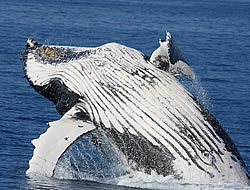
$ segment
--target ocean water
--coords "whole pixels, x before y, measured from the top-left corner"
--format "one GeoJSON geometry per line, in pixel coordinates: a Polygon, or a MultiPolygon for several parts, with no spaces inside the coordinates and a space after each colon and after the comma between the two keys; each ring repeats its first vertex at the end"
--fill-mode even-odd
{"type": "Polygon", "coordinates": [[[179,184],[170,179],[164,179],[157,175],[149,176],[142,174],[119,179],[119,183],[108,184],[81,179],[56,179],[39,176],[27,177],[25,173],[34,148],[30,141],[37,137],[47,129],[46,123],[60,118],[53,104],[33,90],[23,76],[22,66],[19,60],[20,52],[24,50],[27,38],[34,37],[38,42],[48,44],[94,47],[109,42],[117,42],[137,49],[149,56],[158,46],[158,38],[165,38],[166,29],[171,32],[184,55],[195,71],[197,80],[193,85],[188,85],[191,91],[198,96],[201,100],[217,118],[231,136],[239,150],[249,170],[250,170],[250,38],[250,0],[195,0],[191,1],[179,0],[168,1],[164,0],[147,0],[143,1],[135,0],[108,0],[104,1],[98,0],[87,1],[83,0],[56,0],[50,1],[0,0],[0,128],[0,189],[136,189],[137,187],[153,189],[237,189],[248,188],[226,184],[209,185],[191,184],[179,184]]]}

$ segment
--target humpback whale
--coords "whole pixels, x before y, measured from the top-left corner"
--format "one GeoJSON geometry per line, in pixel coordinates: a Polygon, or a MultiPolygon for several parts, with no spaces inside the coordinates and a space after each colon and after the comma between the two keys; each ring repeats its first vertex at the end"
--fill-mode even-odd
{"type": "Polygon", "coordinates": [[[165,40],[159,40],[160,45],[149,58],[139,51],[117,43],[109,43],[93,48],[65,46],[41,45],[32,38],[27,41],[26,48],[21,57],[25,76],[31,86],[39,93],[54,103],[58,112],[62,115],[61,119],[48,123],[49,127],[47,131],[38,138],[31,141],[35,148],[26,174],[39,173],[52,177],[57,161],[68,148],[80,137],[93,131],[97,131],[109,139],[129,163],[133,162],[135,170],[142,171],[148,173],[155,172],[160,175],[167,176],[171,175],[182,182],[195,183],[213,183],[222,182],[240,184],[249,184],[249,173],[235,145],[222,126],[210,112],[189,92],[183,86],[175,77],[179,75],[188,76],[193,75],[193,71],[185,59],[171,34],[167,31],[165,40]]]}

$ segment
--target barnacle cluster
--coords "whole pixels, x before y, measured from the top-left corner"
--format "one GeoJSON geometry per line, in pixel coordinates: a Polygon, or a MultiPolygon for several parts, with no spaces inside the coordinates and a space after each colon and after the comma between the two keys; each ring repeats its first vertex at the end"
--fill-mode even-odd
{"type": "Polygon", "coordinates": [[[46,57],[50,59],[55,56],[59,53],[58,50],[57,50],[53,48],[42,46],[40,48],[40,52],[43,57],[46,57]]]}

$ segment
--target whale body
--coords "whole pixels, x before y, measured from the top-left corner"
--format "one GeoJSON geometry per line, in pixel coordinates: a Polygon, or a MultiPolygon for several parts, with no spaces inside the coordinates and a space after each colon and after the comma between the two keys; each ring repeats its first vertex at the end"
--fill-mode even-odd
{"type": "Polygon", "coordinates": [[[182,55],[171,35],[167,33],[166,40],[160,40],[160,46],[153,53],[149,60],[142,52],[116,43],[110,43],[94,48],[87,48],[64,46],[42,45],[33,40],[28,40],[25,51],[22,55],[24,73],[31,86],[38,92],[54,103],[58,112],[62,115],[61,119],[48,123],[49,127],[47,131],[38,138],[32,141],[35,148],[32,158],[29,163],[29,168],[26,173],[39,173],[52,177],[57,162],[63,153],[80,137],[92,131],[97,130],[111,141],[130,163],[135,164],[135,169],[149,174],[153,171],[160,175],[166,176],[171,175],[182,182],[195,183],[215,183],[222,182],[240,184],[249,184],[249,173],[234,143],[214,116],[190,93],[179,83],[175,76],[180,75],[192,75],[193,71],[182,55]]]}

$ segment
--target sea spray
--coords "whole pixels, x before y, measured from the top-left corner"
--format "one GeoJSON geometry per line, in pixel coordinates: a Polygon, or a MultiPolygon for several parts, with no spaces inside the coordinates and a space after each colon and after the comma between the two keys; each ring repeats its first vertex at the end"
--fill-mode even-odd
{"type": "Polygon", "coordinates": [[[178,76],[177,78],[179,82],[181,82],[184,87],[194,96],[204,105],[209,109],[211,109],[212,105],[210,101],[210,99],[206,91],[202,86],[202,84],[199,78],[199,77],[196,76],[194,72],[193,75],[189,77],[178,76]]]}
{"type": "Polygon", "coordinates": [[[151,175],[143,173],[144,172],[138,172],[134,172],[120,177],[116,179],[117,185],[127,186],[131,187],[147,189],[162,190],[215,190],[250,190],[250,187],[246,186],[224,183],[223,182],[215,184],[205,184],[187,183],[183,183],[179,181],[172,176],[167,176],[165,177],[154,172],[151,173],[151,175]]]}
{"type": "Polygon", "coordinates": [[[194,74],[192,77],[192,86],[194,90],[195,94],[194,94],[196,98],[198,98],[199,101],[209,109],[211,109],[211,104],[210,99],[205,89],[203,88],[199,78],[194,74]]]}
{"type": "Polygon", "coordinates": [[[84,136],[80,138],[72,145],[65,152],[61,157],[58,162],[55,169],[53,177],[55,178],[64,179],[91,180],[99,182],[107,182],[127,173],[129,169],[130,170],[126,163],[126,161],[123,157],[110,142],[110,140],[105,137],[99,135],[97,131],[84,136]],[[94,142],[93,138],[94,140],[98,139],[98,142],[94,142]]]}

